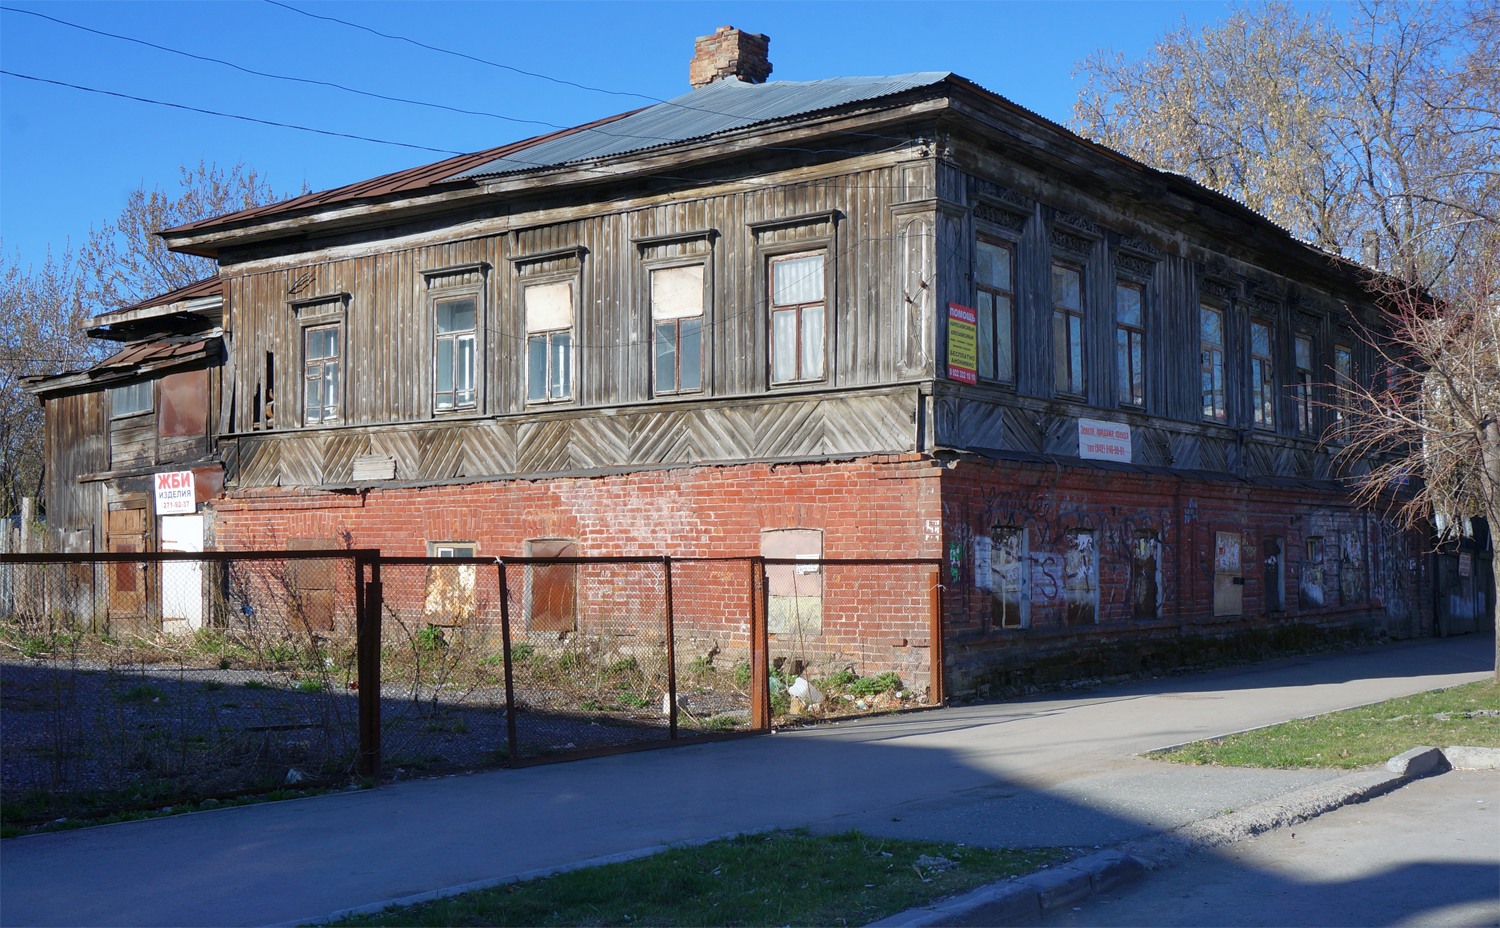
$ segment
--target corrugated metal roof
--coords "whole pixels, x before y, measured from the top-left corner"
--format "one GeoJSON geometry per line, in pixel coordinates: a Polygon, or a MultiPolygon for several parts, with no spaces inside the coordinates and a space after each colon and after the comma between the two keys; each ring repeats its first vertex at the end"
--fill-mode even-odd
{"type": "Polygon", "coordinates": [[[88,369],[89,374],[96,377],[142,366],[148,364],[192,356],[204,352],[209,344],[208,338],[180,342],[152,341],[130,345],[88,369]]]}
{"type": "Polygon", "coordinates": [[[183,233],[240,221],[408,191],[415,191],[458,177],[465,169],[576,133],[584,132],[622,119],[632,114],[626,113],[603,118],[584,125],[484,150],[414,167],[324,191],[313,192],[287,200],[188,223],[166,230],[166,233],[183,233]]]}
{"type": "Polygon", "coordinates": [[[222,281],[216,274],[176,289],[118,309],[107,310],[95,315],[99,317],[162,306],[167,306],[178,302],[210,296],[222,296],[222,281]]]}
{"type": "Polygon", "coordinates": [[[840,78],[803,82],[780,81],[755,85],[737,80],[721,80],[674,99],[628,115],[605,126],[597,126],[505,154],[452,175],[456,179],[498,175],[636,152],[786,118],[805,115],[857,102],[874,100],[944,81],[950,76],[948,72],[920,72],[896,76],[840,78]]]}

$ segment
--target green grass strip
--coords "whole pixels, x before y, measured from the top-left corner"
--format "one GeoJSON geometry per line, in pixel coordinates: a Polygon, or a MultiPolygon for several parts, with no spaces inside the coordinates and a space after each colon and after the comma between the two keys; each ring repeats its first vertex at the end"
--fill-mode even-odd
{"type": "Polygon", "coordinates": [[[999,880],[1028,873],[1070,856],[1065,849],[996,850],[944,843],[881,839],[854,832],[820,837],[803,830],[739,836],[693,847],[678,848],[641,859],[575,871],[336,922],[340,925],[458,926],[708,926],[863,925],[895,912],[999,880]]]}
{"type": "Polygon", "coordinates": [[[1155,758],[1178,763],[1277,768],[1357,768],[1381,763],[1417,746],[1451,746],[1500,747],[1500,687],[1492,680],[1412,695],[1375,704],[1276,725],[1226,737],[1196,742],[1150,755],[1155,758]]]}

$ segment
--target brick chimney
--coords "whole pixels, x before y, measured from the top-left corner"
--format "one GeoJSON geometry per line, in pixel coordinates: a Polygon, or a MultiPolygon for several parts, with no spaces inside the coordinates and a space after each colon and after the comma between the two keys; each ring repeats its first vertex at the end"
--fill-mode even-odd
{"type": "Polygon", "coordinates": [[[735,78],[751,83],[763,83],[771,73],[772,67],[768,57],[769,40],[766,35],[742,32],[731,26],[724,26],[717,29],[714,34],[696,38],[694,56],[690,65],[690,84],[697,89],[726,78],[735,78]]]}

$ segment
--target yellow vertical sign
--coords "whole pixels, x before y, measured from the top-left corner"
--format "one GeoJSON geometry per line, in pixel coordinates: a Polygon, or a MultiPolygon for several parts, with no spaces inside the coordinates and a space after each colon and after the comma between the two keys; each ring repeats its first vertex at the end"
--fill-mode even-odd
{"type": "Polygon", "coordinates": [[[974,309],[951,302],[948,307],[948,378],[971,385],[977,383],[977,314],[974,309]]]}

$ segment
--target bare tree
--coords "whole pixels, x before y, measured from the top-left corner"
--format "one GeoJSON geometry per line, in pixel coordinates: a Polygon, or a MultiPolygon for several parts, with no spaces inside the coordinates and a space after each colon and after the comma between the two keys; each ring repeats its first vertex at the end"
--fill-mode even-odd
{"type": "Polygon", "coordinates": [[[0,266],[0,515],[10,516],[19,511],[21,497],[41,495],[43,472],[43,419],[41,405],[23,389],[22,380],[29,376],[84,366],[100,354],[83,333],[89,315],[82,297],[82,283],[74,255],[69,249],[56,257],[50,252],[41,267],[22,267],[17,256],[6,256],[0,266]]]}
{"type": "Polygon", "coordinates": [[[1177,170],[1243,201],[1297,235],[1336,254],[1374,264],[1411,282],[1441,292],[1453,263],[1478,225],[1500,221],[1500,75],[1494,54],[1500,50],[1500,15],[1492,4],[1363,0],[1351,9],[1348,27],[1336,29],[1323,11],[1275,3],[1239,8],[1224,22],[1199,29],[1184,26],[1166,36],[1139,62],[1097,52],[1077,67],[1085,82],[1074,110],[1074,129],[1163,169],[1177,170]]]}
{"type": "Polygon", "coordinates": [[[87,301],[102,311],[131,305],[212,275],[217,269],[213,260],[169,252],[157,233],[167,228],[260,205],[281,199],[255,171],[240,163],[227,170],[201,162],[195,167],[181,166],[178,191],[140,188],[132,192],[118,218],[92,231],[78,258],[84,273],[87,301]]]}
{"type": "MultiPolygon", "coordinates": [[[[1426,527],[1437,513],[1444,524],[1456,525],[1473,516],[1484,516],[1493,535],[1500,527],[1500,226],[1488,225],[1471,236],[1471,247],[1457,257],[1449,279],[1455,283],[1446,301],[1436,301],[1414,287],[1386,277],[1381,286],[1390,326],[1369,339],[1383,369],[1373,378],[1356,378],[1336,384],[1344,462],[1359,475],[1352,477],[1358,501],[1369,508],[1382,509],[1409,526],[1426,527]]],[[[1496,589],[1500,589],[1500,557],[1492,560],[1496,589]]],[[[1497,645],[1496,677],[1500,681],[1500,649],[1497,645]]]]}

